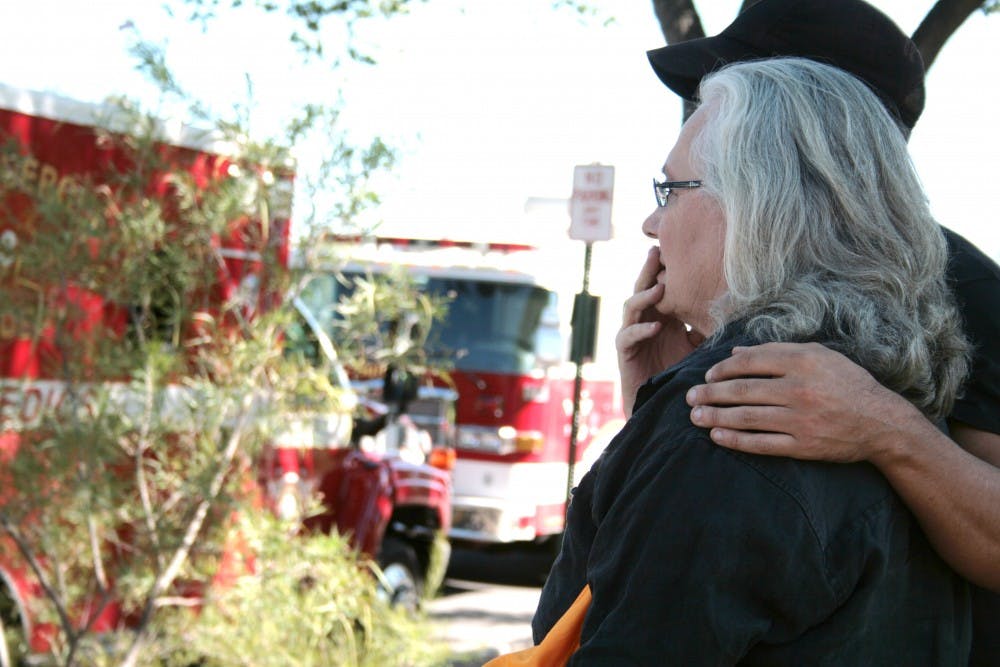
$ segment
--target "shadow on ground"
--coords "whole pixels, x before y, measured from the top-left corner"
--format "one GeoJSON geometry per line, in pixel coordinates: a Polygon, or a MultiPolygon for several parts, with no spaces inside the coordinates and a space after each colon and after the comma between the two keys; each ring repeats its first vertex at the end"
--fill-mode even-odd
{"type": "Polygon", "coordinates": [[[474,548],[459,544],[454,546],[446,578],[505,585],[538,587],[543,584],[554,559],[554,547],[533,545],[512,547],[507,545],[474,548]]]}

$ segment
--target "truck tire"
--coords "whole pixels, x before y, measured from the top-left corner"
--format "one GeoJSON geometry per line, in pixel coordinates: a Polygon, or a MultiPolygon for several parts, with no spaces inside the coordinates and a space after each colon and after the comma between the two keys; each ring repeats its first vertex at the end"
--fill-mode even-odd
{"type": "Polygon", "coordinates": [[[380,592],[391,605],[415,612],[420,608],[423,583],[418,559],[412,546],[403,540],[388,536],[383,542],[378,561],[382,574],[378,583],[380,592]]]}

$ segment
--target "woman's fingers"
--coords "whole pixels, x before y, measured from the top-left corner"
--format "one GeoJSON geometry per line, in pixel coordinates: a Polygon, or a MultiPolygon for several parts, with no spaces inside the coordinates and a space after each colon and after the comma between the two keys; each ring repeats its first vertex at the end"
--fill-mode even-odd
{"type": "Polygon", "coordinates": [[[634,286],[634,292],[638,293],[651,287],[656,284],[656,277],[662,268],[660,261],[658,247],[654,246],[648,249],[646,258],[640,270],[634,286]]]}
{"type": "Polygon", "coordinates": [[[653,286],[635,293],[625,301],[623,311],[623,326],[628,326],[642,321],[644,312],[653,307],[662,297],[663,286],[660,283],[653,286]]]}
{"type": "Polygon", "coordinates": [[[634,324],[628,325],[621,328],[616,336],[615,343],[616,348],[621,354],[656,336],[661,326],[660,322],[640,322],[634,324]]]}

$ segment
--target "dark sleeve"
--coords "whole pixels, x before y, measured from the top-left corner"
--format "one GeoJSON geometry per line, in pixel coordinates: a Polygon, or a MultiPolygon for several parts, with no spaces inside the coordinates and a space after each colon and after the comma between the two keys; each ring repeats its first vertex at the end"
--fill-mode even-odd
{"type": "Polygon", "coordinates": [[[995,347],[1000,344],[1000,281],[982,280],[963,284],[958,298],[966,303],[977,304],[976,307],[964,306],[963,315],[966,333],[973,345],[970,374],[961,397],[957,400],[950,417],[978,429],[1000,434],[1000,356],[995,347]]]}
{"type": "Polygon", "coordinates": [[[818,537],[794,499],[739,457],[696,436],[668,446],[671,453],[630,471],[630,483],[603,499],[599,488],[594,502],[598,521],[586,573],[594,596],[582,631],[581,644],[570,665],[733,665],[759,641],[786,642],[830,615],[839,603],[837,594],[831,590],[818,537]]]}
{"type": "Polygon", "coordinates": [[[956,402],[951,418],[978,429],[1000,434],[1000,321],[1000,267],[964,238],[945,228],[950,253],[949,268],[949,279],[963,316],[964,330],[973,346],[969,377],[966,383],[963,394],[956,402]]]}
{"type": "Polygon", "coordinates": [[[546,579],[532,622],[533,642],[538,645],[579,594],[586,582],[587,557],[596,529],[591,512],[591,504],[594,482],[601,463],[600,458],[583,478],[572,494],[567,520],[567,530],[564,531],[559,553],[546,579]]]}

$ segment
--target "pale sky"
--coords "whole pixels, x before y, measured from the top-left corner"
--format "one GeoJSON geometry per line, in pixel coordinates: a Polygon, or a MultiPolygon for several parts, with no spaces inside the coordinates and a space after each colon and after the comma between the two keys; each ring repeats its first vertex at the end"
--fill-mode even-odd
{"type": "MultiPolygon", "coordinates": [[[[614,24],[579,20],[569,10],[551,11],[549,0],[434,0],[414,7],[411,15],[373,24],[358,36],[380,64],[337,71],[305,65],[285,42],[289,26],[280,16],[263,20],[244,10],[211,25],[205,35],[186,21],[166,17],[158,0],[0,0],[0,82],[18,87],[51,91],[89,102],[122,92],[148,100],[151,90],[134,71],[125,51],[129,32],[119,27],[131,20],[147,38],[166,43],[169,60],[180,83],[219,111],[246,97],[244,72],[254,80],[255,130],[266,133],[304,101],[345,99],[343,121],[360,139],[379,134],[400,151],[399,165],[376,182],[385,202],[370,218],[382,220],[384,234],[479,240],[529,241],[566,249],[573,270],[582,270],[583,244],[565,239],[569,219],[560,205],[525,210],[530,198],[557,199],[569,196],[574,164],[602,163],[615,166],[614,241],[595,243],[593,290],[616,301],[629,289],[647,244],[638,228],[654,204],[650,185],[679,131],[680,108],[676,97],[659,83],[646,61],[645,50],[664,45],[649,1],[591,0],[614,24]]],[[[927,77],[927,106],[909,144],[936,217],[1000,260],[1000,228],[996,214],[1000,174],[999,88],[1000,14],[987,17],[976,11],[946,45],[927,77]]],[[[934,0],[873,0],[909,34],[934,0]]],[[[720,32],[734,16],[740,0],[695,0],[708,34],[720,32]]],[[[305,166],[311,158],[305,149],[298,155],[305,166]]],[[[330,45],[343,40],[331,28],[330,45]]],[[[297,201],[295,214],[302,215],[306,202],[297,201]]]]}

